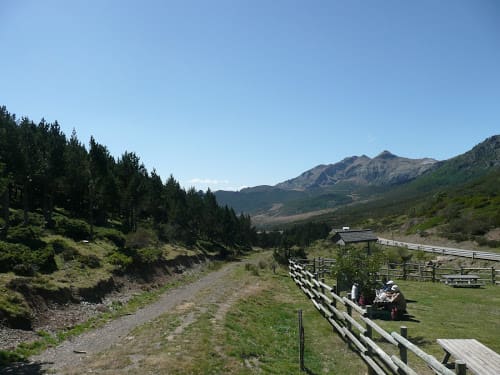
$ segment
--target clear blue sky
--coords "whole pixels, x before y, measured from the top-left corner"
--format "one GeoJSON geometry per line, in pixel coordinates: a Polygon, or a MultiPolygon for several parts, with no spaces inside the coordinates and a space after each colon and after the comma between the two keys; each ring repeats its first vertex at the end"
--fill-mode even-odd
{"type": "Polygon", "coordinates": [[[49,121],[58,120],[68,137],[74,127],[81,141],[87,145],[91,134],[118,158],[125,150],[136,152],[149,170],[156,169],[164,179],[171,173],[184,187],[195,186],[205,191],[208,179],[213,190],[279,183],[317,165],[336,162],[348,156],[365,154],[372,157],[385,150],[410,158],[431,157],[442,160],[464,152],[491,135],[500,133],[500,2],[495,0],[391,1],[302,1],[286,0],[76,1],[0,0],[0,103],[13,113],[38,121],[43,117],[49,121]]]}

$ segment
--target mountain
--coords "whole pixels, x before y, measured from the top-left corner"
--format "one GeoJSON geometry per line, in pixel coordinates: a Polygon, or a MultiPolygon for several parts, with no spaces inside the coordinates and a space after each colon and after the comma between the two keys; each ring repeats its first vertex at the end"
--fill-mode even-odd
{"type": "Polygon", "coordinates": [[[412,159],[401,157],[384,151],[372,159],[365,155],[348,157],[337,163],[318,165],[296,177],[273,186],[261,186],[244,189],[238,192],[217,191],[215,194],[220,204],[226,204],[239,211],[251,214],[255,224],[262,225],[271,222],[282,222],[309,219],[320,214],[327,218],[333,210],[336,216],[342,212],[356,212],[356,217],[366,215],[363,211],[382,210],[386,212],[396,213],[410,206],[418,199],[424,200],[436,193],[468,186],[477,180],[477,184],[490,184],[500,172],[500,135],[495,135],[475,146],[468,152],[444,161],[437,161],[430,158],[412,159]]]}
{"type": "Polygon", "coordinates": [[[432,168],[437,161],[429,158],[419,159],[410,159],[397,156],[388,151],[384,151],[376,157],[372,159],[364,155],[359,157],[355,156],[346,158],[340,162],[328,165],[321,165],[307,171],[295,178],[276,185],[276,188],[280,188],[286,190],[305,190],[313,188],[327,188],[338,183],[350,183],[356,185],[374,185],[378,186],[399,184],[408,182],[432,168]]]}
{"type": "Polygon", "coordinates": [[[412,159],[396,156],[388,151],[384,151],[374,158],[370,158],[365,155],[348,157],[335,164],[319,165],[303,173],[299,176],[273,186],[260,186],[243,189],[239,192],[219,191],[215,192],[218,202],[233,207],[236,211],[249,213],[253,215],[267,213],[274,215],[283,215],[296,214],[325,209],[329,209],[358,200],[379,192],[387,187],[406,183],[412,180],[433,168],[438,162],[431,158],[412,159]]]}

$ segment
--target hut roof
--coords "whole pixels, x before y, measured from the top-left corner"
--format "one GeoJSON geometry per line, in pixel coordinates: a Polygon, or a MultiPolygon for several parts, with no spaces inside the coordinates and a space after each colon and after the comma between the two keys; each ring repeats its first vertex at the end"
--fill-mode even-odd
{"type": "Polygon", "coordinates": [[[374,242],[378,240],[378,238],[371,230],[368,229],[364,230],[338,230],[334,231],[334,235],[333,235],[332,239],[335,243],[345,245],[345,244],[363,242],[374,242]]]}

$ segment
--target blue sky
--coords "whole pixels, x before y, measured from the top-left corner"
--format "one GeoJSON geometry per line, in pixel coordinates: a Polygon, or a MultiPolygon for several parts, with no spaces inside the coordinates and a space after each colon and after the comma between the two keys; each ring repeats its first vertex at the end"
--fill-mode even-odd
{"type": "Polygon", "coordinates": [[[489,136],[500,133],[500,2],[495,0],[389,1],[199,0],[167,1],[75,1],[1,0],[0,5],[0,103],[17,116],[58,121],[68,137],[74,127],[81,141],[87,144],[91,134],[117,158],[126,150],[136,152],[149,170],[156,169],[164,179],[171,174],[185,186],[216,190],[279,183],[317,165],[336,162],[348,156],[366,154],[372,158],[384,150],[410,158],[431,157],[442,160],[465,152],[489,136]]]}

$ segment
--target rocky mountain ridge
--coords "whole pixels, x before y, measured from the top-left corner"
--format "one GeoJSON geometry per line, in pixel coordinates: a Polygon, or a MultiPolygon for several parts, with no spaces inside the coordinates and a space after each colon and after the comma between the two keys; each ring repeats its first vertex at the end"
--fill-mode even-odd
{"type": "Polygon", "coordinates": [[[432,168],[438,161],[432,158],[412,159],[397,156],[388,151],[384,151],[374,158],[370,158],[365,155],[348,157],[337,163],[317,166],[303,173],[297,177],[275,185],[276,188],[287,190],[305,190],[313,188],[325,188],[341,182],[351,183],[357,185],[390,185],[404,183],[409,181],[421,175],[432,168]]]}

